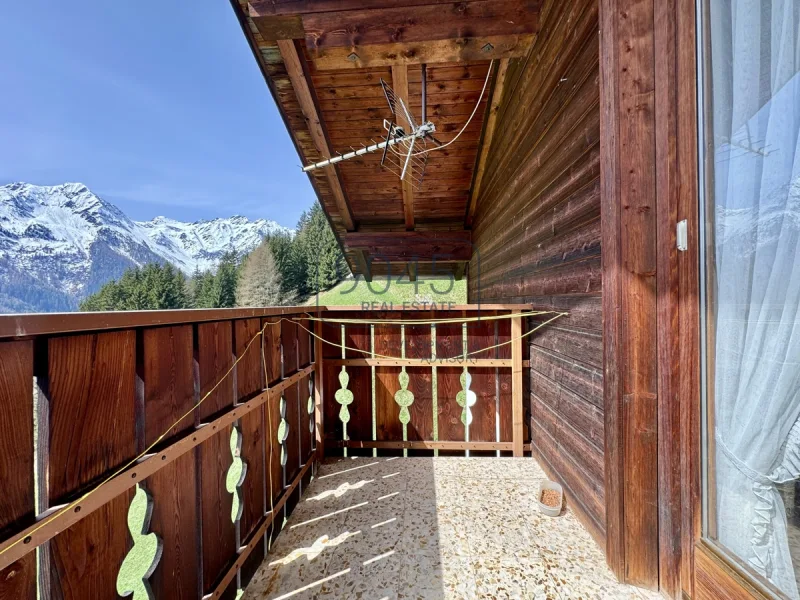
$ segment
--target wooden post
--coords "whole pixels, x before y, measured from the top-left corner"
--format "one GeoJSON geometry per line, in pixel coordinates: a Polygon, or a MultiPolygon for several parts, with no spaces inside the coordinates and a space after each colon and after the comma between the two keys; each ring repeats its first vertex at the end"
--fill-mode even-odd
{"type": "Polygon", "coordinates": [[[524,435],[523,420],[524,416],[523,405],[522,354],[522,317],[515,317],[511,321],[512,380],[512,432],[513,456],[518,457],[523,456],[524,435]]]}
{"type": "MultiPolygon", "coordinates": [[[[658,391],[658,295],[667,293],[657,288],[659,248],[675,243],[658,238],[658,198],[669,192],[658,185],[658,175],[671,166],[657,161],[657,142],[656,95],[664,92],[665,73],[657,83],[656,61],[674,61],[675,57],[660,57],[654,46],[656,0],[600,0],[600,156],[604,354],[605,451],[606,555],[609,566],[622,582],[653,589],[659,586],[658,391]]],[[[663,140],[674,149],[675,134],[665,133],[663,140]]]]}
{"type": "Polygon", "coordinates": [[[321,339],[323,334],[322,328],[323,324],[321,321],[315,321],[314,326],[315,333],[317,337],[314,338],[314,354],[315,370],[314,374],[315,380],[314,384],[315,400],[315,424],[316,446],[316,457],[318,461],[323,461],[325,454],[324,409],[324,396],[323,383],[324,379],[323,366],[323,344],[321,339]]]}

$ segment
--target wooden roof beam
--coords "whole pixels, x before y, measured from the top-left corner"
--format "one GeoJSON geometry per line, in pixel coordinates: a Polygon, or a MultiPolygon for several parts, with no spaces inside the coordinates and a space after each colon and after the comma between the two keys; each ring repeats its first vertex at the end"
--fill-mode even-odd
{"type": "Polygon", "coordinates": [[[536,34],[474,37],[411,43],[397,43],[327,48],[312,52],[312,60],[317,70],[355,69],[390,66],[398,64],[408,65],[497,60],[505,58],[520,58],[526,56],[536,34]]]}
{"type": "MultiPolygon", "coordinates": [[[[312,90],[302,58],[293,40],[278,40],[277,44],[293,88],[308,127],[311,138],[317,150],[322,158],[328,158],[332,156],[327,134],[317,104],[315,96],[312,90]]],[[[355,227],[353,216],[338,174],[336,166],[324,168],[336,204],[341,222],[347,231],[353,231],[355,227]]]]}
{"type": "Polygon", "coordinates": [[[476,162],[476,167],[465,218],[465,227],[471,227],[485,169],[497,121],[497,117],[503,96],[505,82],[509,59],[501,59],[495,72],[493,88],[490,102],[487,107],[487,114],[484,120],[484,131],[479,155],[476,162]]]}
{"type": "Polygon", "coordinates": [[[404,231],[391,233],[372,233],[354,232],[344,234],[343,240],[348,250],[361,250],[369,253],[374,263],[407,263],[416,261],[441,263],[469,261],[472,254],[471,231],[404,231]]]}
{"type": "MultiPolygon", "coordinates": [[[[406,65],[395,65],[391,67],[392,77],[392,87],[397,97],[402,100],[406,107],[410,107],[409,100],[408,69],[406,65]]],[[[410,174],[401,181],[404,211],[405,226],[407,230],[414,230],[414,194],[411,175],[410,174]]],[[[407,132],[411,132],[411,125],[406,118],[403,110],[397,110],[398,123],[407,132]]]]}
{"type": "Polygon", "coordinates": [[[524,55],[538,30],[541,0],[467,0],[460,2],[437,0],[355,0],[333,1],[291,0],[279,2],[272,0],[255,0],[249,4],[249,15],[265,41],[303,38],[317,68],[325,70],[408,64],[473,61],[505,58],[524,55]]]}

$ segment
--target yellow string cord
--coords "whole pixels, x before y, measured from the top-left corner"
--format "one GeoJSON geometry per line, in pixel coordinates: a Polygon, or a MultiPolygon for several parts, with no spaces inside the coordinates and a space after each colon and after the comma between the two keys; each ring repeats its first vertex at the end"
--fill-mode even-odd
{"type": "MultiPolygon", "coordinates": [[[[271,551],[271,545],[274,529],[275,520],[273,494],[273,478],[272,467],[274,459],[274,451],[271,412],[271,407],[265,402],[265,409],[267,413],[268,429],[267,436],[268,434],[270,453],[269,464],[266,466],[269,473],[269,489],[268,494],[270,502],[270,513],[272,516],[272,529],[266,532],[267,538],[267,552],[271,551]]],[[[269,323],[261,329],[262,337],[262,351],[261,355],[262,359],[263,371],[265,379],[265,388],[269,389],[268,375],[264,347],[264,340],[263,333],[269,323]]]]}
{"type": "MultiPolygon", "coordinates": [[[[523,318],[548,314],[554,314],[554,311],[525,311],[527,312],[498,315],[491,315],[471,317],[454,317],[435,319],[381,319],[377,320],[348,318],[324,318],[309,316],[306,320],[343,324],[399,324],[420,325],[474,322],[500,320],[521,317],[523,318]]],[[[301,320],[298,318],[293,316],[293,320],[301,320]]]]}
{"type": "MultiPolygon", "coordinates": [[[[116,470],[97,485],[46,518],[25,537],[19,539],[0,551],[1,556],[39,531],[56,519],[90,497],[113,479],[144,458],[179,424],[204,403],[228,377],[237,365],[246,355],[257,338],[263,336],[266,326],[279,324],[285,321],[292,321],[315,338],[323,342],[336,347],[340,346],[321,337],[300,323],[296,317],[290,318],[282,317],[276,321],[268,321],[249,341],[241,354],[226,372],[204,396],[171,425],[138,455],[116,470]]],[[[570,313],[555,313],[555,316],[520,336],[498,344],[468,353],[464,356],[476,354],[509,344],[518,339],[523,339],[555,320],[570,313]]],[[[493,317],[463,317],[456,319],[419,321],[411,320],[403,321],[415,324],[427,324],[484,320],[492,318],[493,317]]],[[[344,347],[346,349],[371,355],[375,357],[397,360],[400,358],[387,356],[356,348],[344,347]]],[[[529,316],[545,314],[554,314],[552,310],[511,315],[499,315],[508,319],[512,316],[529,316]]],[[[326,319],[312,317],[308,312],[305,317],[299,320],[313,320],[326,321],[326,319]]],[[[266,379],[266,359],[262,351],[262,359],[266,379]]],[[[271,434],[271,412],[267,406],[269,425],[271,434]]],[[[271,464],[273,447],[271,435],[270,436],[271,464]]],[[[374,324],[392,322],[391,320],[371,322],[374,324]]],[[[270,463],[270,487],[272,489],[272,475],[270,463]]],[[[270,488],[270,502],[273,511],[272,492],[270,488]]],[[[331,318],[328,322],[338,322],[331,318]]],[[[369,321],[357,321],[363,323],[369,321]]]]}
{"type": "MultiPolygon", "coordinates": [[[[464,354],[463,358],[490,350],[496,348],[510,344],[515,341],[523,339],[559,318],[570,314],[566,312],[556,313],[553,311],[544,311],[536,314],[555,314],[555,316],[539,324],[539,325],[522,335],[494,345],[464,354]]],[[[314,337],[325,343],[335,347],[362,353],[368,354],[372,357],[401,361],[420,360],[418,359],[405,359],[401,357],[382,355],[371,351],[347,346],[343,344],[331,342],[313,332],[298,322],[297,325],[304,329],[314,337]]],[[[463,357],[437,358],[436,360],[446,361],[457,360],[463,357]]],[[[463,318],[457,322],[465,322],[463,318]]],[[[526,315],[517,315],[520,316],[528,316],[526,315]]],[[[415,320],[414,324],[418,324],[415,320]]]]}
{"type": "Polygon", "coordinates": [[[246,355],[256,338],[262,335],[268,325],[277,324],[289,319],[283,317],[275,322],[267,322],[262,329],[251,338],[244,350],[227,371],[207,393],[183,415],[171,425],[138,455],[120,467],[100,483],[45,519],[24,538],[18,539],[0,552],[1,556],[48,525],[48,524],[84,501],[112,480],[145,457],[179,424],[190,415],[210,397],[232,372],[236,366],[246,355]]]}

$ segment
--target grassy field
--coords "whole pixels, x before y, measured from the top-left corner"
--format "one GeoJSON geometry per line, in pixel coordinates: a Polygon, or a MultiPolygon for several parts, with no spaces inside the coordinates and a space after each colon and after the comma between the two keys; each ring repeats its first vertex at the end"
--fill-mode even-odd
{"type": "Polygon", "coordinates": [[[376,277],[369,284],[360,277],[358,279],[348,278],[329,290],[309,298],[307,304],[312,305],[359,305],[377,303],[373,308],[396,308],[404,306],[423,308],[432,303],[439,304],[467,304],[466,278],[455,282],[452,277],[421,277],[415,282],[410,282],[407,278],[399,279],[395,277],[387,281],[387,277],[376,277]]]}

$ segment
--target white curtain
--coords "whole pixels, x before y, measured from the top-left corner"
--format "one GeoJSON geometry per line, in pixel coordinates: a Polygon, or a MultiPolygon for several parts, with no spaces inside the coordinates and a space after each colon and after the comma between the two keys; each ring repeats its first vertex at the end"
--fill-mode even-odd
{"type": "Polygon", "coordinates": [[[716,486],[716,524],[720,542],[792,599],[800,599],[789,549],[786,512],[775,485],[800,478],[800,240],[800,18],[800,0],[712,0],[710,13],[714,158],[714,255],[709,276],[716,284],[715,340],[712,337],[716,452],[713,482],[716,486]]]}

